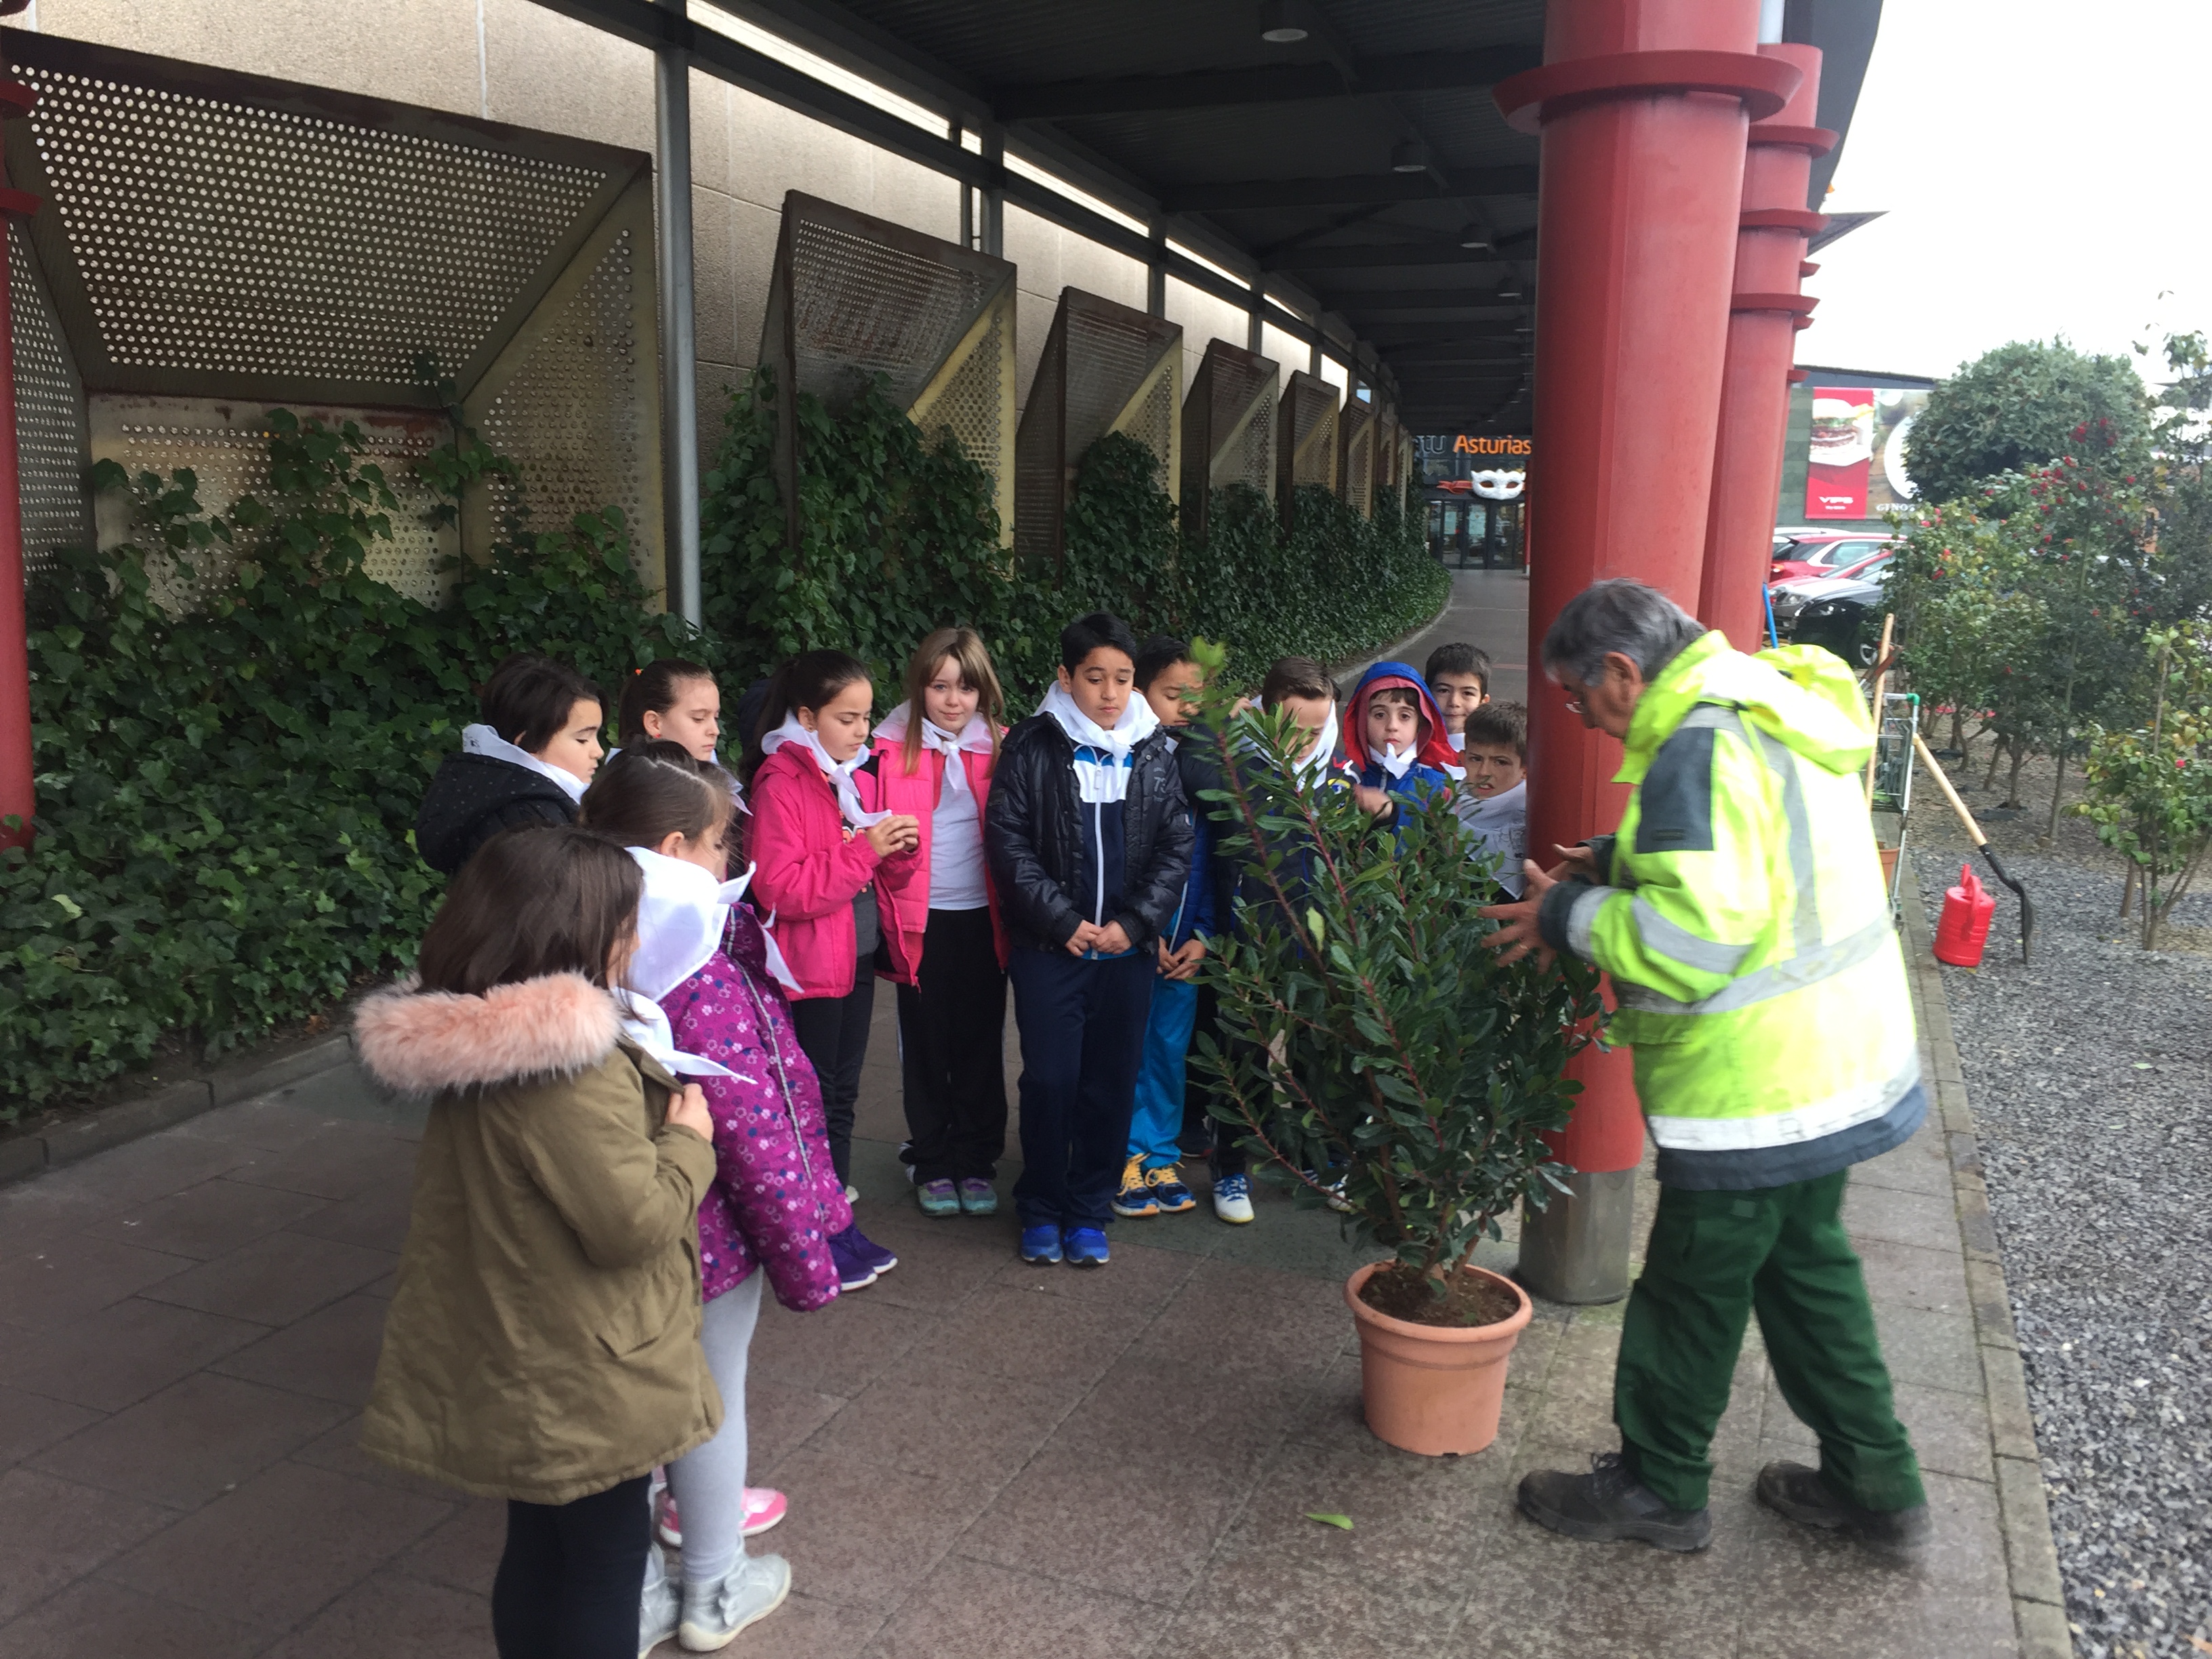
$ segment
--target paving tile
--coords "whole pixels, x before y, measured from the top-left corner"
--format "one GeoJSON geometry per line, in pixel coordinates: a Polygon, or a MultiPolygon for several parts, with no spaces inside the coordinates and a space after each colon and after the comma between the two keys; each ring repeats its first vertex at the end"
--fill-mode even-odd
{"type": "Polygon", "coordinates": [[[211,1368],[228,1375],[357,1408],[366,1402],[373,1380],[388,1304],[374,1297],[350,1296],[216,1362],[211,1368]]]}
{"type": "Polygon", "coordinates": [[[68,1192],[50,1184],[56,1177],[52,1175],[0,1188],[0,1261],[11,1261],[54,1240],[95,1224],[119,1207],[103,1203],[94,1194],[82,1190],[68,1192]]]}
{"type": "Polygon", "coordinates": [[[341,1407],[201,1371],[84,1431],[32,1459],[30,1466],[67,1480],[181,1510],[195,1509],[242,1483],[274,1462],[317,1437],[345,1414],[341,1407]]]}
{"type": "Polygon", "coordinates": [[[14,1659],[246,1659],[260,1652],[269,1639],[265,1630],[114,1585],[88,1579],[78,1582],[0,1631],[0,1650],[14,1659]]]}
{"type": "Polygon", "coordinates": [[[1083,1451],[1105,1462],[1127,1458],[1139,1447],[1143,1458],[1194,1480],[1219,1479],[1246,1484],[1294,1424],[1306,1417],[1321,1371],[1243,1368],[1215,1372],[1194,1389],[1189,1358],[1151,1348],[1140,1343],[1126,1352],[1075,1407],[1054,1437],[1054,1446],[1083,1451]]]}
{"type": "Polygon", "coordinates": [[[454,1488],[427,1478],[395,1468],[368,1455],[360,1447],[361,1416],[351,1413],[290,1454],[291,1461],[437,1500],[465,1503],[470,1501],[454,1488]]]}
{"type": "Polygon", "coordinates": [[[451,1516],[392,1561],[390,1571],[409,1574],[462,1591],[488,1597],[504,1546],[507,1509],[503,1500],[473,1498],[447,1488],[444,1495],[456,1506],[451,1516]]]}
{"type": "Polygon", "coordinates": [[[0,1474],[0,1623],[13,1618],[59,1591],[101,1563],[154,1534],[173,1518],[173,1513],[153,1504],[130,1500],[36,1471],[17,1468],[0,1474]]]}
{"type": "Polygon", "coordinates": [[[1878,1239],[1946,1253],[1957,1253],[1961,1247],[1956,1203],[1948,1182],[1941,1193],[1925,1193],[1855,1182],[1846,1189],[1842,1218],[1855,1243],[1878,1239]]]}
{"type": "Polygon", "coordinates": [[[789,1516],[775,1530],[775,1551],[791,1561],[796,1583],[820,1599],[888,1613],[943,1559],[982,1507],[984,1497],[954,1471],[947,1479],[916,1475],[801,1450],[786,1460],[778,1473],[779,1483],[793,1498],[789,1516]]]}
{"type": "Polygon", "coordinates": [[[1951,1193],[1953,1168],[1939,1124],[1931,1112],[1930,1124],[1901,1147],[1851,1169],[1850,1187],[1887,1187],[1942,1196],[1951,1193]]]}
{"type": "Polygon", "coordinates": [[[1340,1298],[1301,1300],[1256,1293],[1238,1279],[1219,1273],[1209,1261],[1178,1291],[1144,1334],[1144,1341],[1155,1351],[1188,1354],[1205,1353],[1212,1369],[1314,1370],[1324,1364],[1346,1344],[1355,1329],[1351,1312],[1340,1298]]]}
{"type": "Polygon", "coordinates": [[[902,1604],[867,1651],[870,1659],[940,1659],[955,1653],[965,1659],[1030,1659],[1045,1653],[1057,1659],[1123,1659],[1131,1650],[1130,1632],[1148,1623],[1153,1612],[1136,1603],[987,1563],[957,1557],[943,1562],[902,1604]]]}
{"type": "Polygon", "coordinates": [[[387,1131],[349,1123],[326,1125],[316,1136],[283,1150],[263,1150],[230,1172],[232,1179],[340,1200],[354,1197],[377,1186],[410,1179],[416,1155],[416,1146],[394,1139],[387,1131]]]}
{"type": "Polygon", "coordinates": [[[1932,1311],[1876,1304],[1875,1320],[1884,1356],[1894,1382],[1915,1382],[1956,1392],[1978,1392],[1985,1386],[1972,1318],[1962,1311],[1932,1311]]]}
{"type": "Polygon", "coordinates": [[[1061,1444],[1055,1440],[1035,1455],[958,1542],[961,1554],[1075,1585],[1169,1607],[1179,1604],[1239,1507],[1258,1470],[1234,1482],[1211,1470],[1177,1471],[1172,1461],[1151,1455],[1151,1448],[1131,1444],[1110,1456],[1089,1445],[1061,1444]]]}
{"type": "Polygon", "coordinates": [[[840,1410],[846,1402],[842,1397],[807,1389],[793,1388],[762,1379],[756,1366],[750,1366],[746,1387],[749,1480],[762,1485],[780,1463],[840,1410]]]}
{"type": "Polygon", "coordinates": [[[450,1513],[452,1506],[295,1463],[282,1462],[179,1521],[144,1545],[100,1568],[103,1579],[280,1632],[298,1625],[430,1530],[450,1513]]]}
{"type": "MultiPolygon", "coordinates": [[[[1990,1425],[1986,1400],[1981,1395],[1960,1393],[1906,1382],[1893,1382],[1897,1410],[1911,1437],[1916,1454],[1923,1469],[1986,1482],[1995,1480],[1990,1425]]],[[[1777,1387],[1770,1381],[1763,1424],[1764,1437],[1816,1449],[1817,1438],[1791,1412],[1777,1387]]],[[[1799,1460],[1816,1463],[1815,1455],[1799,1460]]]]}
{"type": "MultiPolygon", "coordinates": [[[[1009,1251],[994,1261],[995,1284],[1105,1306],[1129,1309],[1153,1308],[1165,1304],[1200,1264],[1194,1255],[1155,1246],[1150,1222],[1118,1221],[1109,1235],[1113,1260],[1102,1270],[1074,1270],[1065,1267],[1035,1267],[1009,1251]]],[[[1184,1218],[1167,1218],[1164,1226],[1180,1226],[1184,1218]]]]}
{"type": "Polygon", "coordinates": [[[149,1291],[149,1298],[277,1327],[288,1325],[393,1269],[392,1254],[286,1231],[266,1235],[214,1260],[169,1278],[149,1291]]]}
{"type": "Polygon", "coordinates": [[[1147,1323],[1152,1311],[1097,1304],[1013,1285],[996,1285],[979,1291],[948,1318],[933,1324],[918,1348],[963,1355],[971,1368],[1012,1379],[1078,1389],[1101,1376],[1147,1323]]]}
{"type": "Polygon", "coordinates": [[[1878,1239],[1854,1239],[1854,1246],[1862,1260],[1869,1291],[1876,1309],[1902,1308],[1923,1311],[1958,1313],[1970,1311],[1961,1253],[1955,1244],[1948,1249],[1930,1249],[1878,1239]]]}
{"type": "Polygon", "coordinates": [[[40,1176],[27,1187],[47,1204],[73,1204],[88,1212],[88,1221],[128,1212],[237,1167],[251,1152],[197,1138],[190,1132],[201,1118],[192,1123],[128,1142],[40,1176]]]}
{"type": "Polygon", "coordinates": [[[362,1286],[357,1294],[376,1297],[388,1302],[396,1291],[396,1269],[362,1286]]]}
{"type": "Polygon", "coordinates": [[[323,1205],[302,1220],[290,1224],[290,1231],[396,1254],[404,1243],[407,1230],[413,1187],[411,1176],[385,1178],[343,1200],[323,1205]]]}
{"type": "MultiPolygon", "coordinates": [[[[740,1634],[734,1642],[719,1650],[725,1659],[852,1659],[866,1651],[885,1620],[880,1610],[850,1607],[805,1594],[796,1581],[793,1594],[774,1614],[740,1634]]],[[[653,1650],[657,1659],[680,1659],[684,1650],[672,1641],[653,1650]]]]}
{"type": "Polygon", "coordinates": [[[131,1297],[71,1325],[0,1344],[0,1379],[15,1388],[105,1412],[119,1410],[267,1334],[262,1326],[131,1297]]]}
{"type": "Polygon", "coordinates": [[[48,1330],[73,1322],[193,1267],[190,1259],[82,1234],[64,1235],[0,1263],[0,1322],[33,1330],[48,1330]]]}
{"type": "Polygon", "coordinates": [[[846,1404],[805,1443],[805,1450],[921,1474],[951,1474],[988,1486],[1011,1477],[1053,1431],[1073,1402],[1068,1389],[1042,1382],[1021,1381],[975,1370],[949,1355],[928,1352],[927,1338],[903,1360],[846,1404]]]}
{"type": "MultiPolygon", "coordinates": [[[[1249,1559],[1208,1564],[1180,1610],[1161,1622],[1161,1634],[1148,1659],[1439,1659],[1449,1651],[1445,1634],[1467,1593],[1463,1583],[1343,1574],[1315,1575],[1291,1584],[1273,1565],[1249,1559]]],[[[1511,1650],[1497,1650],[1498,1659],[1511,1650]]]]}
{"type": "Polygon", "coordinates": [[[0,1387],[0,1468],[14,1464],[101,1419],[101,1412],[20,1390],[0,1387]]]}
{"type": "Polygon", "coordinates": [[[1009,1258],[1009,1252],[957,1220],[933,1221],[916,1215],[912,1224],[888,1226],[872,1220],[862,1224],[867,1237],[898,1255],[898,1266],[861,1294],[939,1317],[958,1305],[991,1279],[1009,1258]]]}
{"type": "Polygon", "coordinates": [[[793,1387],[848,1397],[894,1364],[935,1322],[926,1313],[875,1298],[866,1289],[811,1313],[793,1314],[766,1298],[749,1358],[749,1376],[793,1387]]]}
{"type": "Polygon", "coordinates": [[[301,1628],[268,1650],[268,1659],[386,1659],[402,1654],[409,1659],[479,1659],[493,1647],[489,1598],[394,1573],[378,1572],[344,1593],[301,1628]]]}
{"type": "Polygon", "coordinates": [[[88,1229],[94,1236],[199,1261],[212,1260],[278,1229],[303,1220],[326,1206],[326,1200],[256,1186],[217,1176],[88,1229]]]}
{"type": "Polygon", "coordinates": [[[246,1157],[258,1152],[283,1152],[312,1142],[323,1136],[337,1121],[327,1113],[313,1109],[289,1094],[263,1097],[219,1108],[198,1116],[175,1133],[207,1143],[243,1148],[246,1157]]]}

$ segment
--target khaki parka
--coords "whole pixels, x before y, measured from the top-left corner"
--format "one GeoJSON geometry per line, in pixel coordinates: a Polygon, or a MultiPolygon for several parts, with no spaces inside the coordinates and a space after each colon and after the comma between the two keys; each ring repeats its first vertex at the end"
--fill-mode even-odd
{"type": "Polygon", "coordinates": [[[702,1356],[696,1210],[717,1169],[708,1141],[663,1121],[674,1079],[620,1036],[614,1000],[580,975],[565,974],[495,988],[483,998],[397,988],[369,999],[357,1021],[358,1051],[369,1073],[392,1089],[434,1096],[416,1165],[410,1222],[362,1437],[362,1448],[386,1463],[485,1496],[556,1505],[611,1488],[703,1443],[720,1426],[723,1407],[702,1356]]]}

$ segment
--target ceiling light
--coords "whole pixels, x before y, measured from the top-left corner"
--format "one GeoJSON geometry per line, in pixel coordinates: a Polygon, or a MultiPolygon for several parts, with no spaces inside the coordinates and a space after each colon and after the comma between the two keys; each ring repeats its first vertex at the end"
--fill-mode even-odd
{"type": "Polygon", "coordinates": [[[1470,249],[1487,249],[1491,245],[1488,234],[1482,226],[1471,223],[1463,228],[1459,234],[1459,244],[1462,247],[1470,249]]]}
{"type": "Polygon", "coordinates": [[[1427,146],[1417,141],[1406,139],[1394,148],[1391,163],[1392,172],[1399,173],[1420,173],[1427,171],[1431,163],[1427,146]]]}
{"type": "Polygon", "coordinates": [[[1308,39],[1309,30],[1293,16],[1290,0],[1263,0],[1260,9],[1261,38],[1268,44],[1285,45],[1297,43],[1308,39]]]}

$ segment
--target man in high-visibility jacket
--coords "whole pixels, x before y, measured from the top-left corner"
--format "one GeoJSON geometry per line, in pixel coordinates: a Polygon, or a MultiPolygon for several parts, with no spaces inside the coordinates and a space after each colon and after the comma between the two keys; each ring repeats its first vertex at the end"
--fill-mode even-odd
{"type": "Polygon", "coordinates": [[[1623,739],[1632,796],[1615,836],[1592,839],[1548,874],[1532,863],[1523,902],[1494,909],[1509,961],[1533,951],[1573,952],[1611,974],[1619,1006],[1610,1036],[1633,1046],[1636,1085],[1657,1151],[1659,1201],[1644,1262],[1626,1312],[1613,1391],[1621,1450],[1595,1457],[1591,1473],[1532,1473],[1519,1488],[1523,1512],[1568,1535],[1699,1550],[1709,1541],[1709,1443],[1726,1406],[1746,1321],[1755,1312],[1783,1397],[1821,1443],[1820,1468],[1771,1462],[1758,1476],[1758,1496],[1785,1516],[1908,1551],[1929,1531],[1917,1459],[1896,1413],[1862,1271],[1839,1215],[1849,1166],[1896,1147],[1920,1126],[1926,1110],[1908,990],[1860,780],[1874,736],[1854,678],[1838,659],[1810,647],[1744,656],[1650,586],[1616,580],[1595,584],[1566,605],[1544,640],[1543,665],[1588,724],[1623,739]]]}

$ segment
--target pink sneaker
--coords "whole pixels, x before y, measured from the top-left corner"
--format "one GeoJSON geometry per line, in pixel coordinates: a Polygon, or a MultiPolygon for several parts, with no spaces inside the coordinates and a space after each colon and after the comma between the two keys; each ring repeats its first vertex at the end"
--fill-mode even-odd
{"type": "Polygon", "coordinates": [[[681,1550],[683,1536],[678,1507],[672,1492],[663,1488],[659,1492],[654,1517],[656,1536],[668,1547],[681,1550]]]}
{"type": "Polygon", "coordinates": [[[744,1535],[750,1537],[773,1528],[785,1517],[788,1507],[786,1494],[777,1490],[746,1487],[744,1491],[744,1535]]]}

